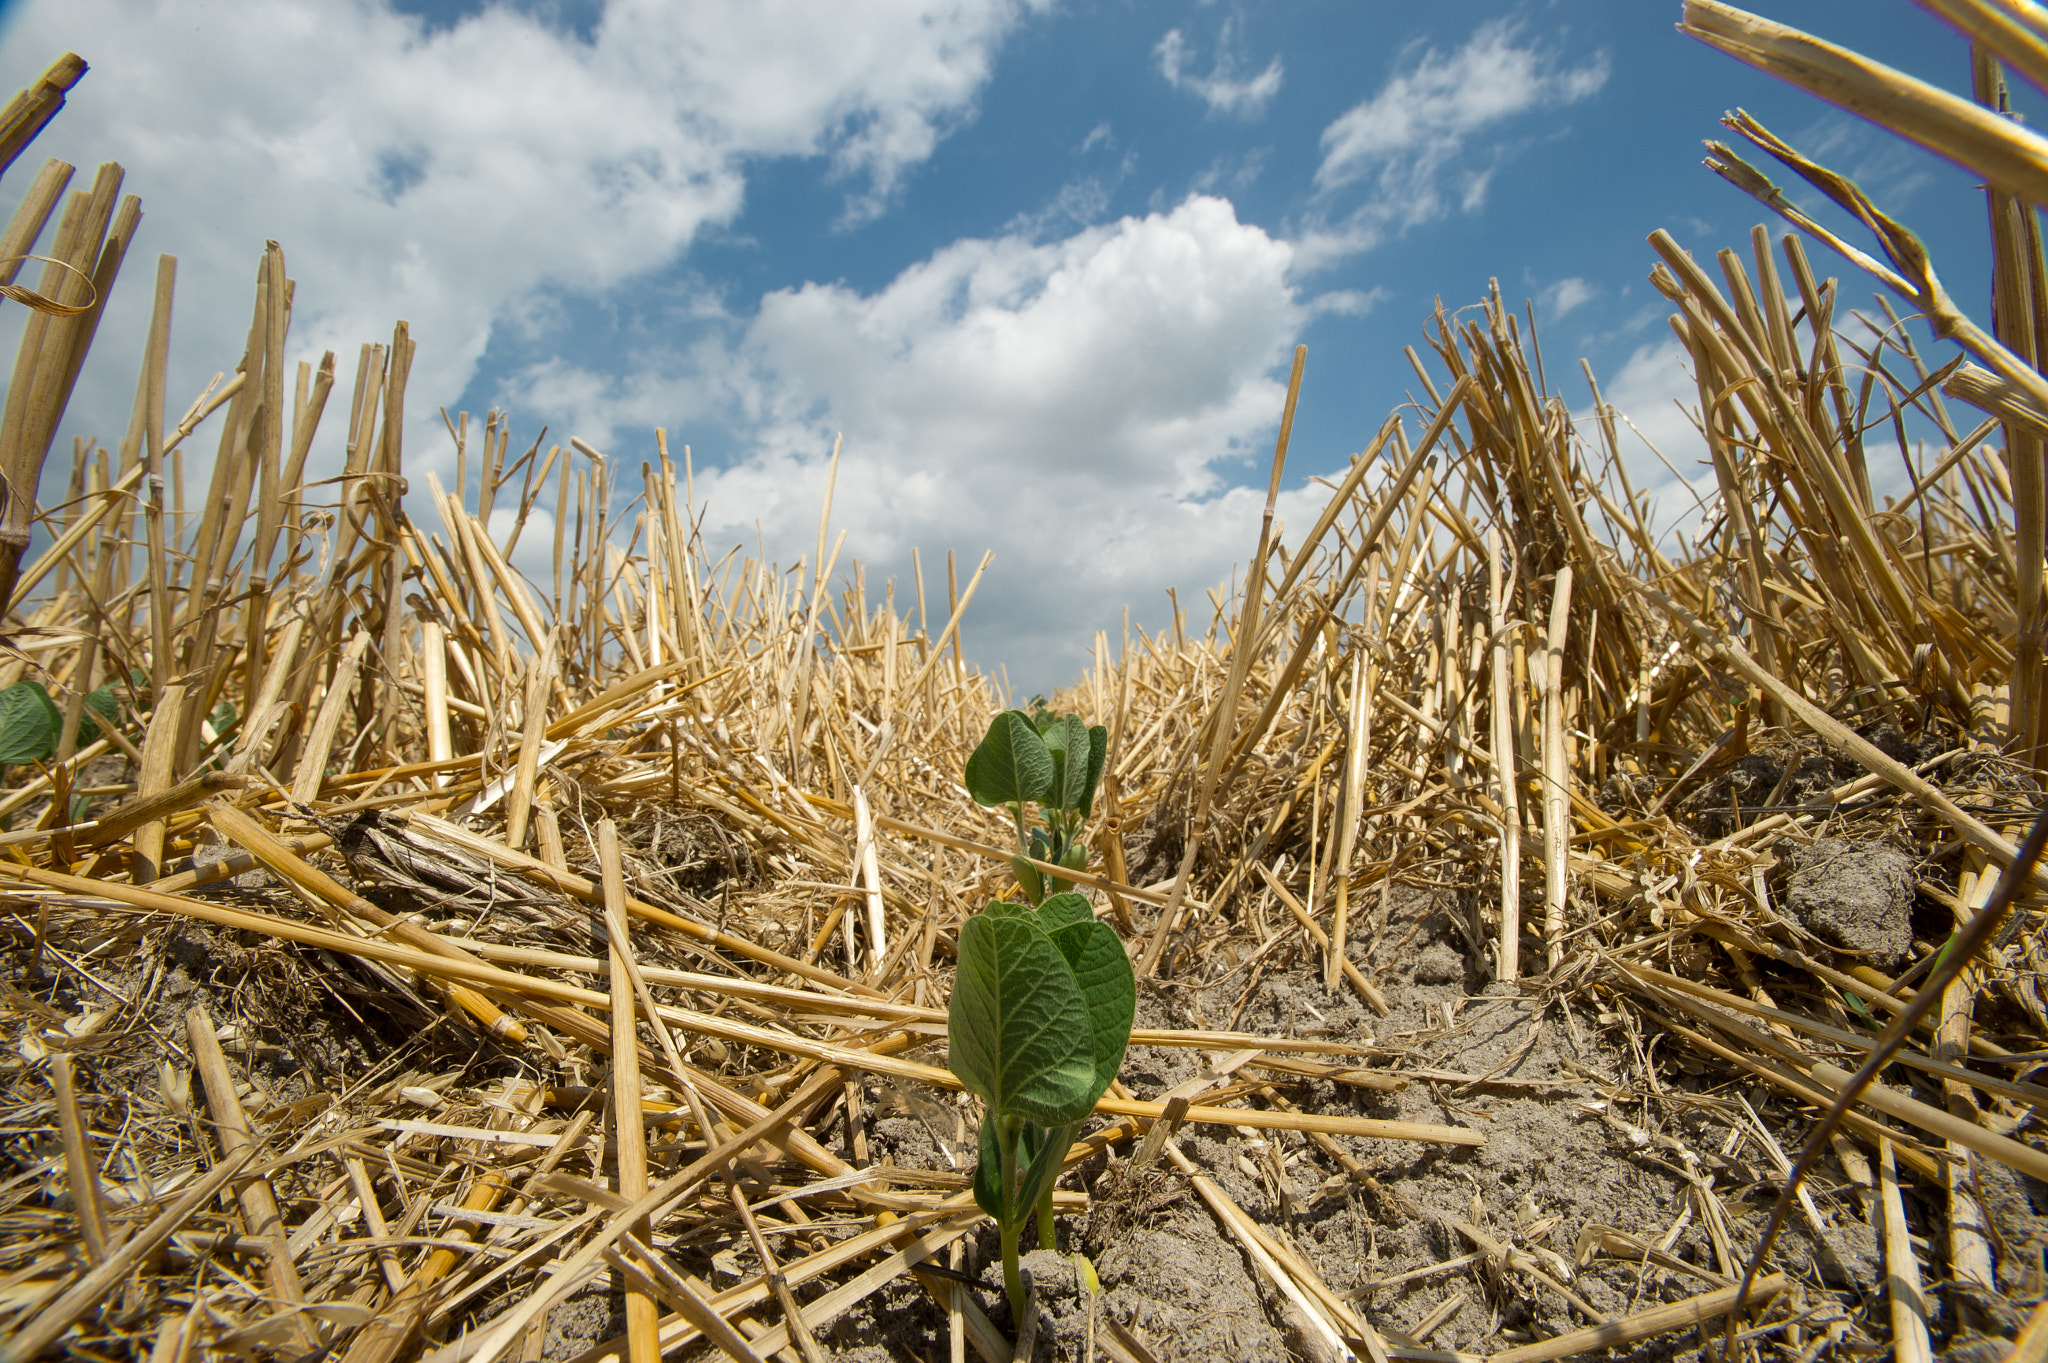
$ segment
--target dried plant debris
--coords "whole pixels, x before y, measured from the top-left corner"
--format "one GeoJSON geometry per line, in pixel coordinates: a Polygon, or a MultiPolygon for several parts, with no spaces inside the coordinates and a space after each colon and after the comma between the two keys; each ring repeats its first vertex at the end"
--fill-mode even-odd
{"type": "MultiPolygon", "coordinates": [[[[960,631],[987,566],[882,583],[826,549],[783,567],[702,540],[687,455],[515,442],[507,418],[449,418],[457,471],[445,486],[401,439],[412,344],[403,325],[357,363],[281,368],[292,297],[278,247],[263,254],[248,353],[180,418],[146,381],[132,443],[73,447],[72,494],[42,515],[56,544],[16,561],[0,680],[0,884],[10,968],[0,992],[0,1363],[59,1353],[90,1359],[579,1360],[1011,1357],[1024,1334],[1042,1358],[1365,1358],[1430,1363],[1703,1354],[1726,1327],[1744,1358],[2034,1358],[2045,1321],[2048,900],[2038,868],[1995,890],[2045,800],[2040,373],[1952,310],[1910,241],[1850,186],[1740,116],[1736,131],[1860,215],[1887,256],[1859,261],[1968,348],[1976,367],[1923,356],[1890,316],[1865,327],[1795,237],[1756,235],[1709,270],[1660,233],[1652,275],[1701,387],[1715,493],[1697,527],[1659,539],[1619,457],[1619,414],[1551,387],[1532,325],[1498,295],[1430,321],[1416,396],[1230,598],[1094,646],[1092,668],[1044,706],[1108,731],[1082,891],[1137,966],[1137,1026],[1122,1068],[1064,1154],[1056,1244],[1033,1251],[1027,1320],[1007,1303],[996,1233],[970,1191],[983,1114],[947,1069],[946,1014],[962,923],[1017,888],[1014,826],[962,785],[968,754],[1010,697],[965,661],[960,631]],[[1869,472],[1910,418],[1942,433],[1944,450],[1900,449],[1916,483],[1887,505],[1869,472]],[[1870,1085],[1852,1079],[1890,1023],[1933,986],[1932,1008],[1870,1085]],[[303,457],[321,423],[347,423],[344,475],[308,480],[303,457]],[[176,447],[191,436],[249,453],[182,489],[176,447]],[[1789,1219],[1738,1310],[1734,1298],[1787,1187],[1789,1219]],[[1973,960],[1947,949],[1963,927],[1997,922],[1973,960]],[[1965,432],[1942,396],[1991,414],[1965,432]]],[[[1815,48],[1708,0],[1692,0],[1689,31],[1799,81],[1815,48]]],[[[109,167],[59,254],[113,274],[130,220],[109,167]]],[[[65,394],[16,381],[9,483],[34,488],[65,394]]],[[[2016,207],[1998,239],[2001,289],[2038,269],[2039,244],[2016,207]]],[[[24,332],[22,365],[78,354],[93,332],[58,318],[24,332]]],[[[1730,150],[1721,172],[1831,243],[1730,150]]],[[[1895,84],[1858,108],[1897,125],[1925,92],[1895,84]]],[[[70,172],[54,168],[16,216],[27,240],[70,172]]],[[[164,373],[168,292],[146,362],[164,373]]]]}

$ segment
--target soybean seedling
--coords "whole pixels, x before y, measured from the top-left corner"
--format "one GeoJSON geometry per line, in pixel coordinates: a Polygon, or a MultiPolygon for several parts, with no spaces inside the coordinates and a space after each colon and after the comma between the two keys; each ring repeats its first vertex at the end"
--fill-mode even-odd
{"type": "Polygon", "coordinates": [[[998,1223],[1011,1316],[1022,1327],[1027,1306],[1017,1259],[1023,1225],[1036,1207],[1041,1244],[1054,1248],[1053,1187],[1076,1129],[1117,1075],[1134,1022],[1136,989],[1129,956],[1113,929],[1096,919],[1089,901],[1056,876],[1047,881],[1025,856],[1078,871],[1086,866],[1087,848],[1081,837],[1105,757],[1107,731],[1070,715],[1033,720],[1018,710],[999,714],[966,766],[967,789],[979,803],[1011,810],[1020,852],[1011,862],[1030,905],[998,900],[966,921],[960,934],[956,978],[948,1015],[949,1067],[986,1104],[974,1181],[975,1202],[998,1223]]]}
{"type": "Polygon", "coordinates": [[[960,933],[956,978],[948,1015],[949,1067],[963,1084],[986,1101],[973,1187],[976,1202],[999,1226],[1006,1290],[1016,1323],[1024,1320],[1025,1298],[1018,1263],[1020,1231],[1036,1206],[1041,1245],[1054,1248],[1052,1197],[1055,1179],[1078,1127],[1116,1075],[1129,1040],[1135,1013],[1135,979],[1128,955],[1112,927],[1097,920],[1083,895],[1069,892],[1051,895],[1036,907],[999,900],[967,920],[960,933]]]}
{"type": "Polygon", "coordinates": [[[967,792],[982,806],[1008,808],[1015,826],[1019,850],[1011,863],[1026,896],[1032,904],[1071,888],[1071,883],[1052,877],[1050,886],[1026,857],[1080,871],[1087,864],[1087,846],[1081,839],[1105,759],[1108,731],[1102,726],[1087,727],[1076,715],[1041,715],[1037,721],[1020,710],[999,713],[965,766],[967,792]],[[1026,811],[1037,805],[1036,821],[1026,811]]]}

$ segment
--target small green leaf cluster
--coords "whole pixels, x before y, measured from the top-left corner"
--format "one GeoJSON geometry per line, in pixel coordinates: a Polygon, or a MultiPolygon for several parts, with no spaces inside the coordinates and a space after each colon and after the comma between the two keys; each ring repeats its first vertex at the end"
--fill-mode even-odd
{"type": "Polygon", "coordinates": [[[1042,876],[1026,857],[1080,871],[1086,867],[1087,849],[1080,835],[1090,813],[1107,750],[1107,728],[1085,725],[1078,716],[1010,710],[997,715],[966,765],[966,785],[970,796],[983,806],[1009,808],[1016,828],[1019,854],[1011,862],[1025,895],[1034,904],[1071,888],[1071,882],[1042,876]],[[1035,820],[1026,810],[1037,805],[1035,820]]]}
{"type": "MultiPolygon", "coordinates": [[[[63,712],[40,682],[24,680],[0,690],[0,766],[46,761],[55,755],[63,727],[63,712]]],[[[76,741],[81,748],[99,739],[103,728],[113,728],[118,722],[118,705],[112,683],[87,694],[76,741]]]]}

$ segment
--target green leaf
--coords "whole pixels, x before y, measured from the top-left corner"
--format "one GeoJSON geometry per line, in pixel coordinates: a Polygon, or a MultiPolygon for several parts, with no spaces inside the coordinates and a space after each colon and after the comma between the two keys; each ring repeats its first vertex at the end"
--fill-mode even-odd
{"type": "Polygon", "coordinates": [[[1025,1123],[1022,1146],[1027,1161],[1020,1183],[1017,1211],[1021,1215],[1040,1201],[1057,1177],[1067,1151],[1071,1144],[1072,1125],[1063,1125],[1050,1130],[1032,1123],[1025,1123]]]}
{"type": "Polygon", "coordinates": [[[997,715],[967,763],[965,773],[967,790],[976,802],[987,807],[1043,800],[1053,781],[1053,762],[1048,750],[1025,714],[1012,710],[997,715]]]}
{"type": "Polygon", "coordinates": [[[1049,1126],[1075,1121],[1093,1107],[1095,1066],[1090,1013],[1067,959],[1035,922],[1021,917],[976,915],[962,926],[958,948],[958,964],[948,1018],[949,1069],[990,1105],[990,1120],[1014,1115],[1049,1126]]]}
{"type": "Polygon", "coordinates": [[[62,716],[43,686],[34,680],[23,680],[0,691],[0,766],[47,760],[54,755],[62,724],[62,716]]]}
{"type": "Polygon", "coordinates": [[[1051,807],[1064,810],[1078,810],[1087,793],[1087,757],[1090,745],[1087,728],[1077,716],[1068,713],[1047,729],[1043,739],[1053,761],[1054,773],[1052,785],[1043,802],[1051,807]]]}
{"type": "Polygon", "coordinates": [[[1012,1218],[1004,1204],[1001,1186],[1000,1121],[988,1113],[980,1125],[978,1157],[972,1185],[976,1206],[1003,1225],[1012,1218]]]}
{"type": "Polygon", "coordinates": [[[1113,928],[1092,918],[1082,922],[1075,922],[1050,934],[1070,968],[1088,1015],[1094,1071],[1093,1087],[1088,1104],[1090,1108],[1115,1078],[1128,1044],[1135,1017],[1135,977],[1127,952],[1113,928]]]}
{"type": "Polygon", "coordinates": [[[1012,855],[1011,862],[1013,872],[1017,877],[1020,887],[1028,898],[1035,901],[1044,897],[1045,889],[1042,876],[1038,869],[1020,855],[1012,855]]]}
{"type": "MultiPolygon", "coordinates": [[[[1834,990],[1835,995],[1855,1016],[1854,1020],[1869,1030],[1876,1031],[1883,1030],[1878,1021],[1861,999],[1848,991],[1834,990]]],[[[1945,945],[1943,952],[1947,950],[1945,945]]]]}
{"type": "Polygon", "coordinates": [[[104,731],[111,730],[118,726],[119,711],[114,686],[110,683],[86,695],[76,742],[81,747],[96,741],[104,731]]]}
{"type": "Polygon", "coordinates": [[[976,1205],[1002,1225],[1021,1219],[1042,1194],[1050,1177],[1057,1173],[1071,1140],[1057,1141],[1049,1139],[1054,1133],[1032,1121],[1019,1124],[1015,1162],[1020,1175],[1017,1203],[1006,1206],[1001,1181],[1001,1130],[1003,1123],[990,1114],[981,1123],[978,1158],[972,1184],[976,1205]]]}
{"type": "Polygon", "coordinates": [[[1082,796],[1076,806],[1085,820],[1092,815],[1092,803],[1106,758],[1108,732],[1105,726],[1097,725],[1088,729],[1088,757],[1082,796]]]}
{"type": "Polygon", "coordinates": [[[1093,1262],[1083,1253],[1076,1251],[1069,1255],[1070,1261],[1074,1264],[1079,1282],[1086,1293],[1091,1296],[1101,1295],[1102,1291],[1101,1283],[1093,1262]]]}
{"type": "Polygon", "coordinates": [[[1093,921],[1094,913],[1089,901],[1079,893],[1068,892],[1048,897],[1035,909],[1040,928],[1058,941],[1056,934],[1062,929],[1074,924],[1093,921]]]}

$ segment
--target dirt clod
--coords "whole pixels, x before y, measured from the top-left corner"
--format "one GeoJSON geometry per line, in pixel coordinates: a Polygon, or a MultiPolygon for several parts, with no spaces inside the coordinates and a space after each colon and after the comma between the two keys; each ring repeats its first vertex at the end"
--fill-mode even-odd
{"type": "Polygon", "coordinates": [[[1797,854],[1788,889],[1788,903],[1794,916],[1810,931],[1845,949],[1870,953],[1883,964],[1905,957],[1911,945],[1909,914],[1916,888],[1915,863],[1909,854],[1882,843],[1823,838],[1797,854]]]}

